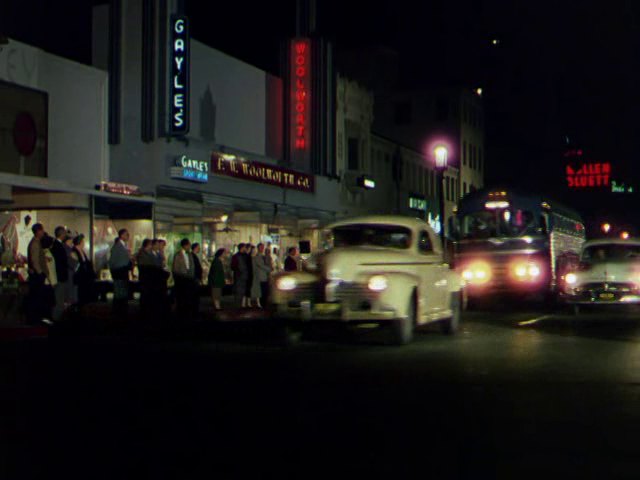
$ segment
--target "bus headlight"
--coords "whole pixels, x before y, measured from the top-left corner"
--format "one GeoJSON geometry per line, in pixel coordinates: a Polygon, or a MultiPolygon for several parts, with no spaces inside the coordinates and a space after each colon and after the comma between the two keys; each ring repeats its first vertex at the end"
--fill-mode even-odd
{"type": "Polygon", "coordinates": [[[462,276],[465,281],[472,284],[482,284],[486,283],[490,280],[491,276],[491,269],[488,263],[482,262],[474,262],[466,267],[463,271],[462,276]]]}
{"type": "Polygon", "coordinates": [[[519,280],[529,280],[531,281],[536,280],[542,275],[542,270],[538,263],[530,262],[520,262],[512,265],[511,270],[514,277],[519,280]]]}
{"type": "Polygon", "coordinates": [[[369,290],[376,292],[380,292],[386,290],[388,286],[388,281],[386,277],[382,275],[376,275],[369,278],[368,286],[369,290]]]}
{"type": "Polygon", "coordinates": [[[276,281],[276,289],[283,291],[289,291],[294,290],[297,286],[297,281],[294,277],[290,276],[283,276],[276,281]]]}

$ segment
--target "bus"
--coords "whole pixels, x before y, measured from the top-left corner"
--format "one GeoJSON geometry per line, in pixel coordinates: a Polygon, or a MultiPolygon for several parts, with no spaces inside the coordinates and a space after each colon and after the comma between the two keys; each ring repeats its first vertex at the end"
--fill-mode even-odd
{"type": "Polygon", "coordinates": [[[468,194],[460,202],[454,215],[449,221],[449,236],[453,267],[462,275],[466,285],[467,299],[472,300],[485,298],[493,294],[513,294],[539,300],[553,299],[562,288],[565,273],[578,265],[581,248],[585,240],[585,228],[583,220],[577,212],[560,204],[539,196],[502,189],[483,189],[468,194]]]}

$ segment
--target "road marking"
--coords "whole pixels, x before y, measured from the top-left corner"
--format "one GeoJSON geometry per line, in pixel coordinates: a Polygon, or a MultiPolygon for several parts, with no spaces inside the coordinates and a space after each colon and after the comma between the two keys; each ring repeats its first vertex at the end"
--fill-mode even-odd
{"type": "Polygon", "coordinates": [[[518,326],[528,326],[533,325],[537,323],[546,319],[550,318],[550,315],[545,315],[530,320],[524,321],[518,323],[518,326]]]}

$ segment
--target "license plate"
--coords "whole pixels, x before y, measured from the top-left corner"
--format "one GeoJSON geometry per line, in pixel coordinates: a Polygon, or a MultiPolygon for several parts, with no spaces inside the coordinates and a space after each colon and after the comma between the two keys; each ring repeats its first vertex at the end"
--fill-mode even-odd
{"type": "Polygon", "coordinates": [[[613,300],[615,299],[615,295],[612,293],[601,293],[598,297],[602,300],[613,300]]]}
{"type": "Polygon", "coordinates": [[[326,314],[335,313],[340,311],[341,305],[339,304],[317,304],[315,305],[314,306],[314,312],[320,314],[326,314]]]}

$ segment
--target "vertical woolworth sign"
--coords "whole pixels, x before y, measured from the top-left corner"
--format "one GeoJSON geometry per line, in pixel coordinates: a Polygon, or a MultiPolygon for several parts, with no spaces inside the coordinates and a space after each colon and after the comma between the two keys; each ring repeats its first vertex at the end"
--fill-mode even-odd
{"type": "Polygon", "coordinates": [[[189,132],[189,79],[190,57],[189,32],[188,17],[181,15],[172,15],[170,21],[170,55],[169,104],[169,134],[173,136],[183,136],[189,132]]]}
{"type": "Polygon", "coordinates": [[[311,75],[312,67],[311,60],[312,46],[309,38],[298,38],[291,41],[290,74],[290,144],[289,148],[291,163],[294,168],[307,172],[311,166],[311,75]]]}

